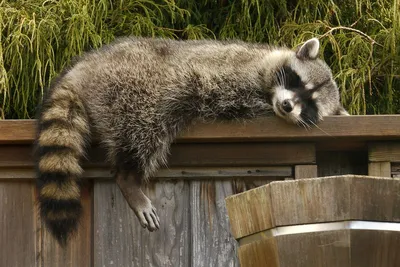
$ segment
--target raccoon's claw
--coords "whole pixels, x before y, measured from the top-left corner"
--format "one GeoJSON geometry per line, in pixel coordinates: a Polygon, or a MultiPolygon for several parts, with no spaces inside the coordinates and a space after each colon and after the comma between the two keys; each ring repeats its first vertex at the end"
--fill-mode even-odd
{"type": "Polygon", "coordinates": [[[158,230],[160,225],[160,221],[155,209],[152,205],[150,201],[148,201],[145,206],[138,208],[135,211],[136,214],[142,227],[147,229],[152,232],[158,230]]]}
{"type": "Polygon", "coordinates": [[[141,186],[134,177],[126,177],[126,173],[120,172],[122,173],[117,174],[116,181],[123,195],[127,201],[129,205],[134,212],[138,219],[142,227],[147,229],[152,232],[159,229],[160,224],[160,220],[155,209],[150,200],[143,192],[141,189],[141,186]]]}

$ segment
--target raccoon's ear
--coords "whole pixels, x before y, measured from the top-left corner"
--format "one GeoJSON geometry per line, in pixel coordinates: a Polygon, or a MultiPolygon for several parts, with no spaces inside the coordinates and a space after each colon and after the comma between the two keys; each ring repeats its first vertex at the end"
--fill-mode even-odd
{"type": "Polygon", "coordinates": [[[335,115],[341,115],[348,116],[350,115],[341,105],[336,112],[335,115]]]}
{"type": "Polygon", "coordinates": [[[318,39],[316,38],[312,38],[307,41],[300,47],[296,53],[296,56],[300,59],[313,59],[317,58],[319,51],[320,44],[318,39]]]}

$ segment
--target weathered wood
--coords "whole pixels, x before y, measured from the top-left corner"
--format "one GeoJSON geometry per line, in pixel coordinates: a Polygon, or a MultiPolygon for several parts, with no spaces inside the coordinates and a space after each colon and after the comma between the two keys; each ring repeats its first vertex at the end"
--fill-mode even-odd
{"type": "MultiPolygon", "coordinates": [[[[239,247],[238,254],[240,261],[240,266],[243,267],[249,266],[247,267],[280,267],[279,262],[278,247],[277,249],[276,239],[272,238],[267,238],[267,239],[255,242],[254,243],[242,246],[239,247]]],[[[298,266],[297,264],[292,266],[298,266]]]]}
{"type": "Polygon", "coordinates": [[[222,143],[218,144],[180,144],[172,148],[171,156],[168,163],[172,166],[249,166],[272,165],[282,165],[315,163],[315,146],[310,143],[259,143],[225,144],[222,143]]]}
{"type": "Polygon", "coordinates": [[[289,124],[277,117],[261,118],[245,123],[231,122],[199,123],[189,128],[188,131],[182,134],[181,141],[213,141],[222,139],[236,141],[249,140],[274,140],[276,141],[284,139],[297,140],[310,140],[323,139],[328,140],[334,137],[342,138],[373,139],[377,138],[382,139],[398,139],[400,135],[399,129],[400,127],[400,116],[396,115],[368,115],[366,116],[332,116],[326,117],[318,126],[308,130],[296,127],[296,126],[289,124]]]}
{"type": "Polygon", "coordinates": [[[313,178],[318,176],[318,172],[317,165],[296,165],[295,168],[295,179],[313,178]]]}
{"type": "Polygon", "coordinates": [[[400,222],[400,179],[382,178],[370,178],[366,179],[358,178],[354,179],[350,179],[351,183],[350,193],[351,211],[351,219],[377,221],[396,222],[400,222]]]}
{"type": "Polygon", "coordinates": [[[368,147],[369,153],[369,161],[372,162],[383,162],[381,161],[387,162],[385,161],[394,162],[400,162],[400,142],[380,142],[378,143],[370,143],[368,147]]]}
{"type": "Polygon", "coordinates": [[[351,233],[351,256],[352,266],[378,267],[389,266],[400,266],[400,254],[396,252],[400,246],[400,232],[382,231],[354,230],[351,233]]]}
{"type": "Polygon", "coordinates": [[[237,239],[260,231],[274,227],[273,223],[270,190],[270,186],[262,186],[241,194],[237,194],[226,198],[226,205],[230,223],[232,235],[237,239]]]}
{"type": "Polygon", "coordinates": [[[192,181],[190,185],[191,229],[191,242],[192,246],[191,257],[191,266],[196,267],[211,266],[209,267],[230,266],[228,267],[238,266],[237,253],[237,245],[235,240],[230,233],[229,226],[228,217],[226,213],[225,203],[224,199],[233,193],[232,183],[229,181],[192,181]]]}
{"type": "Polygon", "coordinates": [[[275,226],[293,225],[311,223],[335,221],[348,219],[350,214],[349,183],[349,177],[343,177],[341,178],[334,177],[330,178],[303,179],[292,181],[278,182],[274,182],[269,185],[271,188],[271,206],[273,210],[273,218],[275,226]]]}
{"type": "Polygon", "coordinates": [[[400,179],[347,175],[345,176],[316,178],[282,182],[276,182],[227,198],[227,205],[232,225],[232,232],[242,231],[244,235],[239,235],[239,256],[242,267],[252,266],[277,266],[281,267],[302,266],[312,267],[329,266],[347,267],[354,266],[399,266],[400,257],[392,256],[400,245],[400,232],[399,228],[400,216],[400,179]],[[268,198],[270,194],[269,203],[261,203],[260,199],[268,198]],[[248,224],[249,220],[255,222],[257,227],[248,224]],[[260,204],[258,209],[251,210],[252,205],[256,206],[260,204]],[[246,201],[251,203],[247,203],[245,208],[241,207],[246,201]],[[250,229],[247,233],[242,229],[250,229]],[[251,211],[246,213],[246,208],[251,211]]]}
{"type": "Polygon", "coordinates": [[[189,203],[189,186],[187,182],[180,180],[176,181],[162,182],[155,184],[150,184],[146,192],[156,208],[161,221],[161,225],[158,231],[151,233],[141,227],[133,211],[130,209],[115,183],[107,182],[95,182],[94,188],[94,266],[129,266],[136,267],[148,266],[183,267],[190,266],[190,249],[189,214],[190,210],[189,203]]]}
{"type": "Polygon", "coordinates": [[[400,188],[400,180],[395,179],[345,175],[345,176],[304,179],[289,181],[275,182],[243,193],[231,196],[226,199],[228,211],[231,221],[231,228],[235,238],[239,238],[257,232],[280,226],[349,220],[366,220],[379,221],[400,222],[400,199],[398,195],[400,188]]]}
{"type": "MultiPolygon", "coordinates": [[[[208,179],[212,178],[225,179],[237,178],[258,179],[265,177],[271,177],[275,179],[294,176],[293,175],[291,166],[282,166],[278,167],[274,166],[269,166],[267,167],[228,167],[214,168],[210,167],[206,168],[199,168],[195,167],[189,168],[176,168],[162,169],[155,174],[154,178],[159,179],[208,179]]],[[[32,179],[36,178],[36,173],[32,168],[10,167],[0,167],[0,179],[32,179]]],[[[113,178],[113,174],[110,172],[110,168],[106,167],[85,168],[82,178],[89,178],[99,180],[113,178]]]]}
{"type": "Polygon", "coordinates": [[[44,229],[44,225],[42,225],[42,237],[40,261],[42,262],[42,267],[65,267],[69,266],[73,267],[80,266],[91,266],[92,262],[92,208],[92,203],[91,190],[86,184],[82,191],[82,195],[81,199],[83,207],[83,215],[76,234],[69,241],[66,248],[62,248],[50,234],[49,232],[44,229]]]}
{"type": "MultiPolygon", "coordinates": [[[[400,128],[400,116],[396,115],[369,115],[367,116],[333,116],[327,117],[316,127],[309,130],[304,129],[287,123],[281,119],[274,116],[255,119],[251,121],[243,122],[232,121],[226,122],[222,121],[205,123],[198,122],[182,133],[178,138],[177,142],[198,142],[223,141],[227,142],[236,141],[273,141],[289,139],[294,140],[310,140],[323,139],[328,140],[333,138],[331,137],[365,139],[398,139],[400,136],[398,129],[400,128]]],[[[34,130],[36,125],[34,120],[4,120],[0,122],[0,144],[11,143],[31,143],[35,136],[34,130]]]]}
{"type": "Polygon", "coordinates": [[[317,152],[318,177],[353,174],[360,175],[368,175],[368,158],[367,151],[362,150],[356,151],[349,151],[345,150],[343,151],[321,151],[317,152]]]}
{"type": "Polygon", "coordinates": [[[32,143],[35,137],[36,121],[34,120],[0,120],[0,144],[14,144],[19,143],[28,144],[32,143]]]}
{"type": "MultiPolygon", "coordinates": [[[[172,146],[171,154],[168,160],[168,166],[172,168],[197,167],[236,167],[240,166],[244,167],[275,166],[283,165],[300,164],[315,163],[315,146],[310,143],[227,143],[216,144],[210,143],[208,144],[176,144],[172,146]]],[[[32,147],[23,145],[6,145],[1,147],[0,152],[0,167],[25,167],[23,168],[33,167],[32,147]]],[[[83,165],[89,168],[105,168],[105,151],[95,147],[89,151],[88,161],[85,161],[83,165]]]]}
{"type": "Polygon", "coordinates": [[[34,202],[35,195],[34,190],[34,184],[31,182],[21,182],[17,183],[11,182],[0,182],[0,189],[0,266],[14,267],[27,266],[40,266],[40,262],[38,258],[40,251],[37,245],[40,241],[40,233],[38,230],[38,224],[37,211],[34,202]]]}
{"type": "MultiPolygon", "coordinates": [[[[288,235],[276,236],[277,245],[279,253],[279,267],[290,267],[294,266],[309,267],[318,267],[327,266],[332,267],[369,266],[367,265],[350,265],[350,251],[351,243],[349,230],[341,230],[337,231],[316,232],[288,235]]],[[[243,265],[243,267],[249,266],[251,265],[243,265]]]]}
{"type": "Polygon", "coordinates": [[[372,176],[383,177],[391,177],[391,163],[389,162],[370,162],[368,165],[368,175],[372,176]]]}
{"type": "Polygon", "coordinates": [[[393,178],[400,178],[400,163],[392,163],[391,166],[391,174],[393,178]]]}

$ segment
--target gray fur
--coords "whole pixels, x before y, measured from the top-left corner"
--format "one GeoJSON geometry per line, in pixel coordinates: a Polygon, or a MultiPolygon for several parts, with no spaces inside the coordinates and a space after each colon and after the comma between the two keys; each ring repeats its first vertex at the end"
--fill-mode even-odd
{"type": "MultiPolygon", "coordinates": [[[[100,139],[108,151],[109,160],[120,174],[120,184],[125,183],[124,176],[134,176],[141,182],[133,184],[140,189],[140,183],[153,175],[161,165],[166,164],[169,148],[178,133],[196,118],[207,120],[224,119],[247,119],[273,112],[290,122],[298,124],[316,123],[324,116],[345,112],[340,104],[338,89],[332,78],[331,70],[323,61],[315,58],[320,44],[316,39],[306,43],[300,50],[300,54],[287,48],[246,43],[239,41],[224,42],[207,40],[197,41],[180,41],[164,39],[136,38],[123,38],[112,44],[84,55],[58,82],[52,89],[67,88],[77,94],[84,104],[92,130],[99,134],[100,139]],[[289,102],[293,111],[282,112],[282,101],[289,102]],[[300,83],[292,88],[290,80],[296,75],[301,79],[300,83]],[[317,114],[316,118],[308,120],[313,113],[317,114]],[[135,174],[124,174],[133,170],[135,174]],[[314,93],[306,96],[308,90],[314,93]]],[[[155,211],[144,194],[141,198],[142,208],[136,210],[137,214],[144,214],[143,210],[156,216],[155,211]]],[[[131,207],[135,209],[137,199],[133,199],[131,207]]],[[[157,219],[155,222],[151,229],[157,229],[157,219]]],[[[125,186],[120,186],[123,192],[125,186]]]]}
{"type": "MultiPolygon", "coordinates": [[[[275,73],[284,64],[300,64],[312,66],[313,72],[307,72],[304,66],[298,66],[306,72],[318,76],[306,78],[312,80],[321,76],[331,76],[329,68],[325,65],[320,69],[321,62],[307,62],[296,59],[295,52],[285,48],[275,48],[270,46],[240,42],[198,41],[178,41],[162,39],[132,38],[124,38],[113,44],[105,47],[99,51],[86,54],[64,78],[64,82],[73,83],[86,103],[92,125],[109,151],[109,158],[113,164],[118,164],[118,154],[134,157],[125,162],[137,161],[145,179],[152,175],[160,165],[165,163],[170,144],[178,132],[195,118],[212,119],[252,118],[271,111],[271,96],[275,82],[275,73]]],[[[332,87],[324,98],[333,97],[334,107],[330,107],[323,115],[333,114],[333,109],[339,106],[337,88],[332,87]]]]}

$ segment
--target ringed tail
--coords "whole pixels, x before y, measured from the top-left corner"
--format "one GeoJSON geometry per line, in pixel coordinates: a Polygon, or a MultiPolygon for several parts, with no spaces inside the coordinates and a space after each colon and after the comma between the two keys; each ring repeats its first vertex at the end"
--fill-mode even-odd
{"type": "Polygon", "coordinates": [[[87,113],[83,102],[79,95],[70,84],[66,85],[61,83],[57,83],[43,100],[42,108],[39,114],[38,123],[37,136],[35,146],[35,154],[37,174],[37,183],[39,208],[41,217],[50,233],[55,237],[62,246],[66,245],[68,239],[77,229],[82,212],[81,198],[81,191],[79,179],[83,171],[80,161],[85,155],[85,147],[89,140],[90,130],[87,113]]]}

